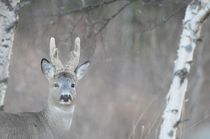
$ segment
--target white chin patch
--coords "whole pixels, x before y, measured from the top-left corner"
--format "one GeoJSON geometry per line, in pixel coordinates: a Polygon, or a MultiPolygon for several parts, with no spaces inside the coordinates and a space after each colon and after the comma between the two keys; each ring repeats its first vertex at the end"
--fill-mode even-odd
{"type": "Polygon", "coordinates": [[[68,101],[60,100],[60,104],[65,105],[67,105],[71,104],[71,100],[69,99],[68,101]]]}

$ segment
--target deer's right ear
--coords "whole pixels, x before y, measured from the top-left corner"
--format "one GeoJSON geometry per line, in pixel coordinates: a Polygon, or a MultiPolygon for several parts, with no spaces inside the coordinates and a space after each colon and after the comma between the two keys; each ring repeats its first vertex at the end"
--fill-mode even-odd
{"type": "Polygon", "coordinates": [[[41,61],[41,69],[44,75],[49,79],[53,77],[55,73],[55,66],[50,63],[47,59],[43,58],[41,61]]]}

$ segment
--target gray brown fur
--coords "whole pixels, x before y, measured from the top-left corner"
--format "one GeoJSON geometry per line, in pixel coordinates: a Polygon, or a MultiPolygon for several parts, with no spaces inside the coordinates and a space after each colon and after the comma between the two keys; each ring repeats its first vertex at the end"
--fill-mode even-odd
{"type": "Polygon", "coordinates": [[[33,113],[31,112],[16,114],[5,113],[1,112],[0,115],[0,139],[53,139],[57,138],[56,135],[54,135],[46,121],[46,119],[42,112],[33,113]]]}

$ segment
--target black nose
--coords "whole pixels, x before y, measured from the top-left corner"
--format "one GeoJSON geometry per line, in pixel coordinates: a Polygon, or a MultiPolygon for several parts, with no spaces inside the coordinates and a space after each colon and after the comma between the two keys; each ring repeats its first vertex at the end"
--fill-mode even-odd
{"type": "Polygon", "coordinates": [[[67,102],[70,100],[72,100],[71,95],[61,95],[60,100],[64,100],[62,101],[67,102]]]}

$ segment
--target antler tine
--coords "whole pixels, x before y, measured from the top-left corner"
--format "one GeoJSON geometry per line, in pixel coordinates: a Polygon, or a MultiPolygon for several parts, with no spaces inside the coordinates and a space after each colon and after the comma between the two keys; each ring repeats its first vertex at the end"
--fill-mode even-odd
{"type": "Polygon", "coordinates": [[[64,67],[63,66],[59,58],[58,53],[58,49],[56,48],[55,39],[54,37],[51,37],[50,42],[50,56],[52,64],[57,68],[55,69],[59,69],[64,67]]]}
{"type": "Polygon", "coordinates": [[[70,53],[70,59],[67,65],[66,66],[67,69],[71,71],[74,71],[77,66],[78,66],[80,57],[80,39],[78,36],[75,40],[74,50],[70,53]]]}
{"type": "Polygon", "coordinates": [[[80,39],[78,36],[75,40],[74,52],[73,50],[72,54],[74,55],[74,59],[75,69],[76,67],[77,66],[78,66],[80,58],[80,39]]]}

